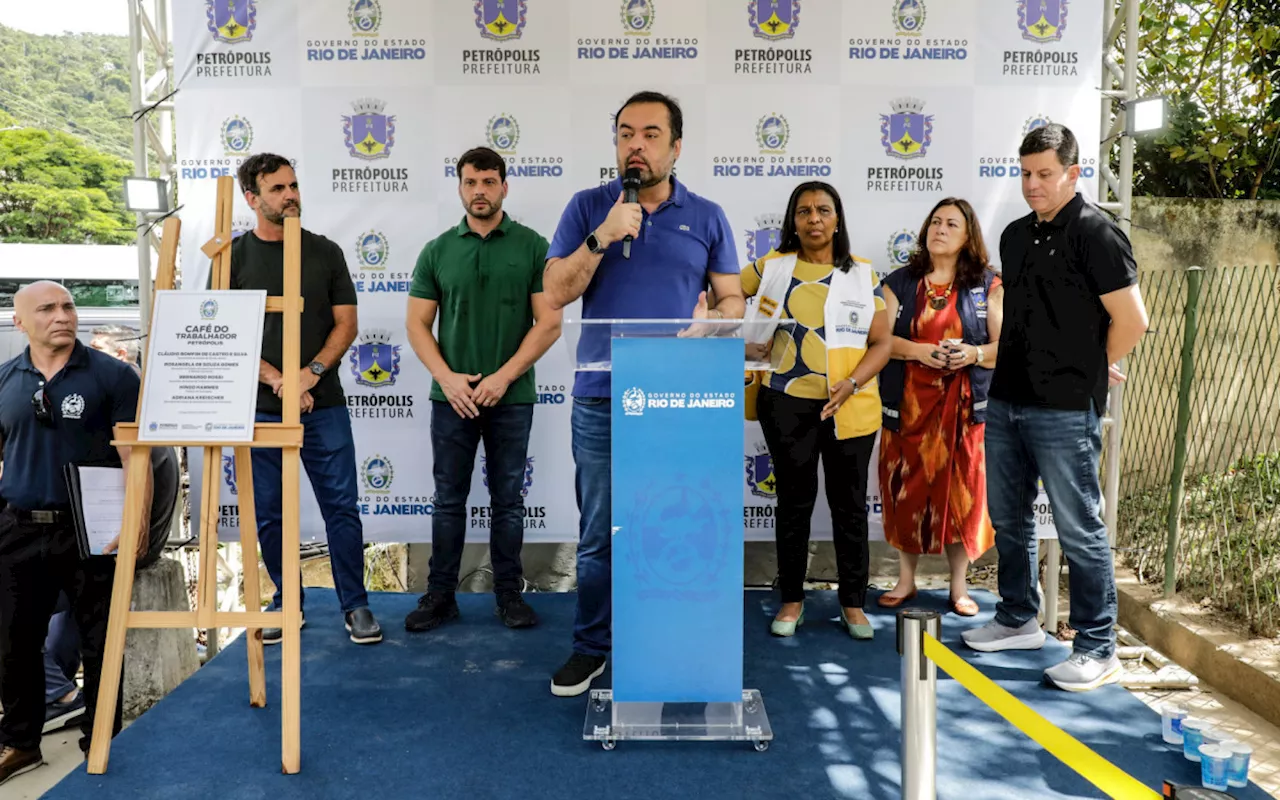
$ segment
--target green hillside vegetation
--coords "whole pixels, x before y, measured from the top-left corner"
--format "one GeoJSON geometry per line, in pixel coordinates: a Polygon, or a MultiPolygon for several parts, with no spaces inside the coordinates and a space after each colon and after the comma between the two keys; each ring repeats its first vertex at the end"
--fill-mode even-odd
{"type": "Polygon", "coordinates": [[[132,130],[130,118],[128,51],[128,37],[91,34],[66,34],[55,36],[42,36],[0,26],[0,110],[8,112],[20,124],[73,134],[100,150],[128,159],[132,151],[132,130]]]}
{"type": "Polygon", "coordinates": [[[124,211],[122,181],[132,170],[127,37],[90,34],[36,35],[0,26],[0,241],[117,244],[135,241],[133,216],[124,211]]]}

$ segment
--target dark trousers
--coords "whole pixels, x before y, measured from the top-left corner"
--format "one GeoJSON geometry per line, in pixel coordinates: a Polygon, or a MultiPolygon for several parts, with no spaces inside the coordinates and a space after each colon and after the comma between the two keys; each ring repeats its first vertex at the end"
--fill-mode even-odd
{"type": "Polygon", "coordinates": [[[868,581],[869,555],[866,497],[870,460],[875,434],[842,440],[835,439],[834,419],[820,420],[825,401],[793,397],[764,387],[758,395],[758,417],[773,462],[777,488],[776,541],[779,585],[782,603],[803,602],[812,515],[818,492],[818,466],[820,458],[825,472],[826,493],[831,512],[839,583],[838,594],[842,607],[859,608],[864,605],[868,581]]]}
{"type": "Polygon", "coordinates": [[[534,408],[533,404],[511,404],[481,409],[479,418],[470,419],[459,416],[449,403],[434,401],[432,405],[431,434],[435,499],[432,520],[432,553],[429,565],[428,589],[433,592],[452,593],[457,587],[467,528],[467,504],[478,446],[483,440],[485,453],[483,470],[490,497],[489,540],[495,592],[519,591],[523,588],[521,554],[523,544],[525,476],[528,463],[528,447],[534,408]]]}
{"type": "MultiPolygon", "coordinates": [[[[342,611],[346,612],[368,605],[364,581],[363,532],[359,509],[355,447],[349,414],[345,406],[332,406],[301,415],[300,420],[304,428],[304,438],[300,459],[313,488],[325,525],[335,589],[342,611]]],[[[276,588],[273,607],[282,608],[282,455],[279,449],[255,448],[252,452],[253,483],[259,539],[264,564],[276,588]]],[[[260,422],[280,422],[282,416],[258,413],[255,419],[260,422]]]]}
{"type": "MultiPolygon", "coordinates": [[[[39,748],[45,716],[45,692],[46,680],[42,651],[60,591],[66,593],[79,635],[85,674],[86,713],[82,721],[81,750],[88,749],[99,688],[115,566],[115,557],[103,556],[80,559],[73,531],[69,525],[19,523],[10,511],[0,512],[0,665],[0,699],[5,712],[0,721],[0,744],[22,749],[39,748]]],[[[117,697],[113,733],[121,730],[122,695],[117,697]]]]}

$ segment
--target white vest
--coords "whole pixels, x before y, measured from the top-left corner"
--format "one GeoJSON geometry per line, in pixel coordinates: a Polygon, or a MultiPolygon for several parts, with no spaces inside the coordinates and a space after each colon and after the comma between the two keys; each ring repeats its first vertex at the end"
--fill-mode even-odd
{"type": "MultiPolygon", "coordinates": [[[[871,323],[876,311],[874,273],[868,260],[855,257],[849,270],[833,269],[824,309],[824,322],[828,384],[833,385],[850,377],[864,354],[871,323]]],[[[769,342],[774,335],[783,310],[798,258],[797,254],[791,253],[765,261],[760,287],[745,313],[745,321],[764,324],[746,325],[748,343],[761,344],[769,342]]],[[[851,397],[836,414],[837,437],[843,439],[855,434],[849,433],[854,408],[851,397]]],[[[860,394],[876,385],[874,379],[859,388],[860,394]]]]}

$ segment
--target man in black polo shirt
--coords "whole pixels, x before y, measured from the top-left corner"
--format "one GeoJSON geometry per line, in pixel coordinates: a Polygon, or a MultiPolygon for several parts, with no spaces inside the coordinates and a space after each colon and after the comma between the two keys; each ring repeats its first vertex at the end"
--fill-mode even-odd
{"type": "MultiPolygon", "coordinates": [[[[357,336],[357,296],[340,247],[324,237],[305,230],[301,231],[301,293],[304,301],[300,333],[301,405],[304,439],[301,458],[324,518],[335,589],[352,642],[370,645],[382,641],[382,631],[370,610],[364,585],[363,532],[359,513],[355,449],[349,414],[335,367],[357,336]]],[[[284,218],[301,216],[297,177],[288,159],[274,154],[255,154],[241,164],[237,180],[257,218],[257,227],[232,243],[230,289],[265,289],[270,297],[284,295],[283,256],[284,218]]],[[[282,603],[282,459],[280,450],[256,447],[252,452],[253,482],[259,537],[264,562],[275,585],[274,609],[282,603]]],[[[283,382],[283,314],[265,315],[262,344],[256,421],[281,422],[283,382]]],[[[264,644],[276,644],[282,640],[279,628],[263,630],[264,644]]]]}
{"type": "Polygon", "coordinates": [[[477,448],[483,439],[491,509],[490,548],[498,615],[509,628],[535,626],[538,617],[522,598],[523,491],[529,440],[536,398],[533,365],[559,337],[562,315],[543,298],[542,275],[549,243],[536,232],[514,221],[501,210],[507,191],[505,161],[492,149],[475,147],[458,159],[459,193],[466,213],[462,221],[424,246],[415,267],[406,317],[408,336],[415,352],[433,375],[431,437],[436,495],[432,526],[432,550],[428,590],[404,622],[408,631],[427,631],[459,616],[455,595],[465,538],[466,507],[477,448]],[[439,338],[431,332],[439,313],[439,338]]]}
{"type": "MultiPolygon", "coordinates": [[[[44,648],[46,711],[43,729],[46,733],[70,725],[83,715],[85,706],[84,697],[75,684],[75,677],[81,663],[79,637],[66,594],[60,592],[44,648]]],[[[145,552],[140,547],[137,569],[145,569],[159,559],[167,543],[179,492],[180,467],[174,447],[158,447],[151,450],[153,491],[149,520],[149,535],[145,552]]],[[[90,347],[138,368],[141,338],[138,330],[118,325],[105,325],[94,329],[90,347]]]]}
{"type": "MultiPolygon", "coordinates": [[[[124,363],[85,346],[76,339],[78,319],[72,295],[58,283],[40,281],[22,288],[14,297],[14,322],[29,338],[29,347],[20,355],[0,366],[0,454],[7,466],[0,476],[0,634],[0,699],[6,712],[0,720],[0,783],[41,764],[40,738],[45,720],[45,675],[41,650],[60,591],[67,594],[81,641],[87,710],[81,722],[81,750],[88,750],[99,686],[115,564],[112,555],[80,559],[63,471],[66,464],[120,467],[130,450],[111,446],[114,424],[134,421],[140,383],[137,373],[124,363]]],[[[117,701],[114,732],[120,731],[122,702],[117,701]]],[[[148,478],[146,504],[150,503],[151,482],[148,478]]],[[[145,549],[147,538],[144,529],[139,544],[145,549]]]]}
{"type": "Polygon", "coordinates": [[[1086,691],[1118,679],[1122,668],[1115,654],[1116,587],[1107,530],[1099,514],[1100,417],[1105,409],[1109,379],[1124,380],[1113,366],[1129,354],[1147,328],[1147,317],[1137,283],[1137,268],[1128,239],[1111,219],[1075,191],[1080,171],[1076,138],[1063,125],[1051,124],[1027,134],[1020,148],[1023,194],[1034,213],[1009,225],[1001,237],[1000,250],[1005,290],[1005,317],[987,414],[986,449],[989,511],[996,531],[1001,599],[993,622],[962,635],[968,645],[980,651],[1041,648],[1046,638],[1038,623],[1037,550],[1032,507],[1040,478],[1052,505],[1058,536],[1070,567],[1070,623],[1076,632],[1072,656],[1044,673],[1048,682],[1068,691],[1086,691]]]}

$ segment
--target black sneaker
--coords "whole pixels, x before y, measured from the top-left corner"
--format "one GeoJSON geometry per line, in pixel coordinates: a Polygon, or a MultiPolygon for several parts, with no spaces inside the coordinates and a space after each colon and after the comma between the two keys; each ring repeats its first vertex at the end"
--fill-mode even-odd
{"type": "MultiPolygon", "coordinates": [[[[263,641],[264,645],[274,645],[279,644],[282,640],[282,628],[267,628],[262,630],[263,641]]],[[[299,629],[305,628],[306,624],[305,609],[302,614],[302,617],[299,629]]]]}
{"type": "Polygon", "coordinates": [[[417,608],[405,616],[405,630],[412,632],[423,632],[431,630],[449,621],[459,618],[460,613],[453,593],[428,592],[419,599],[417,608]]]}
{"type": "Polygon", "coordinates": [[[46,712],[45,721],[41,733],[48,733],[63,729],[78,721],[84,716],[86,705],[83,691],[78,691],[73,699],[65,703],[55,702],[46,705],[46,712]]]}
{"type": "Polygon", "coordinates": [[[575,652],[558,672],[553,676],[551,687],[553,695],[561,697],[571,697],[580,695],[589,689],[592,681],[603,673],[606,665],[606,657],[589,655],[575,652]]]}
{"type": "Polygon", "coordinates": [[[347,630],[350,635],[351,641],[357,644],[374,644],[382,641],[382,632],[380,626],[369,608],[365,606],[346,612],[344,616],[347,630]]]}
{"type": "Polygon", "coordinates": [[[508,628],[525,628],[535,626],[539,621],[535,612],[524,600],[520,592],[513,590],[498,593],[495,613],[508,628]]]}

